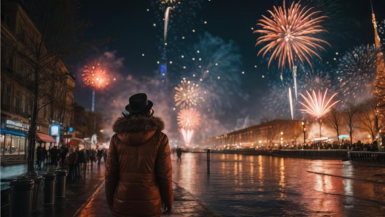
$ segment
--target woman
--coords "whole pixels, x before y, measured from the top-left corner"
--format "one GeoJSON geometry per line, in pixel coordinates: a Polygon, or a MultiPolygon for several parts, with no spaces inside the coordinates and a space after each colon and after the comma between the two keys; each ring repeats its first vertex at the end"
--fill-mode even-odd
{"type": "Polygon", "coordinates": [[[153,117],[152,102],[147,100],[147,95],[143,93],[134,95],[130,98],[122,117],[118,118],[113,126],[115,134],[111,139],[106,165],[105,182],[106,199],[112,214],[119,217],[144,216],[159,217],[163,206],[167,213],[171,213],[173,200],[171,169],[170,148],[167,136],[161,132],[164,128],[164,123],[159,117],[153,117]]]}

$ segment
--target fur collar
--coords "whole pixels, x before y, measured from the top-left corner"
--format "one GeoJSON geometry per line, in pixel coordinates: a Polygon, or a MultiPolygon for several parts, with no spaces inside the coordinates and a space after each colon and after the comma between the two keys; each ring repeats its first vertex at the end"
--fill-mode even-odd
{"type": "Polygon", "coordinates": [[[124,117],[124,116],[118,118],[113,125],[113,130],[115,133],[119,133],[136,132],[143,131],[147,132],[152,131],[162,131],[164,128],[164,123],[159,117],[149,116],[134,116],[124,117]]]}

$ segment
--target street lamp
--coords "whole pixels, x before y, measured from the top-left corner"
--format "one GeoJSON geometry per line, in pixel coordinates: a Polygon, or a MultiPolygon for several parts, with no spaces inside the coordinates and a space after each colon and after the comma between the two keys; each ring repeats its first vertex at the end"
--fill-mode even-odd
{"type": "Polygon", "coordinates": [[[306,142],[306,129],[305,124],[306,124],[303,120],[302,122],[303,129],[304,139],[304,146],[306,142]]]}

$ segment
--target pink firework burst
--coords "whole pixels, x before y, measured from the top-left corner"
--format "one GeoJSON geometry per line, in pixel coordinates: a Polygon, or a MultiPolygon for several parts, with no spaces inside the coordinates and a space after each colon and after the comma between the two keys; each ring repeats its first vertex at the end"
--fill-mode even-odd
{"type": "Polygon", "coordinates": [[[178,113],[178,117],[177,118],[179,126],[184,129],[195,129],[200,123],[200,115],[198,111],[196,109],[192,108],[187,108],[189,109],[183,109],[178,113]]]}
{"type": "Polygon", "coordinates": [[[305,108],[300,111],[305,112],[309,114],[318,118],[319,119],[330,111],[331,108],[339,102],[339,101],[332,102],[333,98],[338,94],[336,93],[333,95],[328,99],[327,96],[328,89],[326,89],[325,93],[322,95],[321,91],[318,91],[318,96],[315,91],[314,92],[313,90],[311,95],[307,90],[307,96],[306,96],[301,93],[300,94],[305,101],[306,102],[298,102],[301,103],[305,108]]]}

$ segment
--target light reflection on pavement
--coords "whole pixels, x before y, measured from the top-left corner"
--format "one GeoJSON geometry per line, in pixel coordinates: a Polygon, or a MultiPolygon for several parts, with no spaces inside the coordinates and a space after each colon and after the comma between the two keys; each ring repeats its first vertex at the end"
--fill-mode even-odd
{"type": "Polygon", "coordinates": [[[177,163],[175,154],[173,157],[173,180],[192,194],[200,198],[214,209],[225,216],[365,216],[385,216],[385,168],[381,166],[372,164],[355,164],[338,160],[315,160],[292,158],[283,158],[267,156],[254,156],[230,154],[211,154],[210,170],[207,169],[206,154],[183,153],[182,158],[182,163],[177,163]]]}

